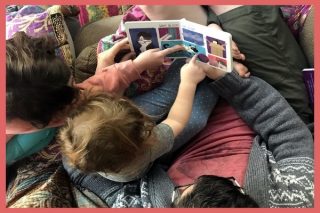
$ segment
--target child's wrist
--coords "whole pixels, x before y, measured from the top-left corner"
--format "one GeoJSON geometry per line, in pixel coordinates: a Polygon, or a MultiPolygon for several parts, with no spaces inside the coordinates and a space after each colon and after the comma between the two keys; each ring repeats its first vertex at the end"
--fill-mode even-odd
{"type": "Polygon", "coordinates": [[[180,84],[180,88],[188,89],[189,90],[196,89],[198,83],[191,81],[186,80],[182,80],[180,84]]]}
{"type": "Polygon", "coordinates": [[[144,67],[140,65],[139,62],[136,61],[136,59],[131,61],[133,62],[132,63],[136,71],[139,73],[144,72],[142,71],[146,69],[142,68],[144,67]]]}

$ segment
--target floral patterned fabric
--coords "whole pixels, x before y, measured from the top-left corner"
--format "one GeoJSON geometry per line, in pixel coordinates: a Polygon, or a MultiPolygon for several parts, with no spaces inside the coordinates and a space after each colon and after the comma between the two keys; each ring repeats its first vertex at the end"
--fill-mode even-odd
{"type": "Polygon", "coordinates": [[[309,13],[312,6],[313,5],[287,5],[289,6],[284,6],[280,7],[283,15],[284,20],[285,20],[293,34],[297,39],[300,31],[301,31],[306,18],[309,13]]]}
{"type": "Polygon", "coordinates": [[[79,5],[78,7],[80,11],[78,18],[81,26],[91,22],[96,21],[102,18],[114,16],[122,14],[131,6],[127,5],[79,5]]]}
{"type": "Polygon", "coordinates": [[[9,182],[6,193],[6,207],[11,208],[43,208],[80,207],[84,208],[101,207],[108,207],[101,199],[92,193],[85,190],[78,190],[71,182],[68,175],[63,167],[61,159],[59,143],[54,139],[45,149],[27,158],[26,158],[14,165],[16,169],[16,173],[15,177],[9,178],[6,180],[9,182]]]}
{"type": "MultiPolygon", "coordinates": [[[[23,7],[17,11],[9,12],[6,15],[6,39],[11,38],[15,33],[19,31],[23,31],[30,36],[36,37],[45,36],[47,35],[53,37],[57,44],[56,54],[62,58],[69,67],[71,68],[74,57],[74,52],[73,43],[68,29],[64,21],[64,17],[62,11],[62,7],[58,5],[50,7],[47,9],[42,8],[44,7],[33,5],[29,5],[23,7]]],[[[63,11],[67,11],[65,7],[63,11]]]]}

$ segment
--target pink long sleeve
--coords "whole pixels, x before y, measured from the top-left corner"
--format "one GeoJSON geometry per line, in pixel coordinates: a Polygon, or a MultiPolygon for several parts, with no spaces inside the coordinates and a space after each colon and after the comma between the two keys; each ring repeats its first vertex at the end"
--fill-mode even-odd
{"type": "Polygon", "coordinates": [[[81,89],[89,89],[95,91],[103,91],[115,95],[122,95],[125,89],[129,87],[130,83],[136,80],[140,77],[140,73],[135,67],[131,59],[127,61],[123,62],[117,64],[111,65],[100,70],[97,70],[96,74],[83,82],[75,85],[81,89]]]}

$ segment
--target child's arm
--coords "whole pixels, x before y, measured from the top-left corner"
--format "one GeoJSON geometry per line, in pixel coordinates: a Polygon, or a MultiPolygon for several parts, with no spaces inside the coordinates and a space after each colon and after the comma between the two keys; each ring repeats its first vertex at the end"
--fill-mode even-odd
{"type": "MultiPolygon", "coordinates": [[[[79,89],[89,89],[92,91],[101,91],[109,93],[111,95],[122,95],[124,91],[130,84],[132,82],[140,78],[140,73],[147,69],[151,69],[159,66],[163,63],[165,56],[169,54],[183,49],[183,46],[175,46],[164,50],[154,49],[148,50],[139,55],[136,59],[124,61],[120,63],[113,64],[100,70],[93,76],[83,82],[76,85],[79,89]]],[[[110,61],[105,63],[111,63],[117,52],[113,49],[121,50],[121,48],[115,46],[109,50],[106,50],[111,54],[104,54],[105,59],[110,61]]]]}
{"type": "MultiPolygon", "coordinates": [[[[256,170],[256,165],[263,165],[268,161],[268,179],[275,198],[271,198],[271,201],[275,201],[283,207],[293,206],[306,207],[312,207],[314,202],[314,144],[312,135],[304,123],[280,93],[267,83],[259,78],[253,77],[246,79],[239,78],[238,74],[230,73],[224,77],[212,83],[213,89],[220,95],[228,101],[242,118],[259,136],[254,139],[253,148],[255,154],[253,158],[263,159],[264,164],[249,164],[247,174],[255,174],[256,170]],[[290,201],[281,195],[285,192],[296,199],[290,201]]],[[[254,184],[247,190],[259,191],[265,189],[254,184]]],[[[256,182],[262,182],[261,175],[257,175],[256,182]]]]}
{"type": "Polygon", "coordinates": [[[200,64],[201,62],[196,61],[196,56],[194,56],[189,63],[184,65],[181,69],[181,80],[177,96],[171,108],[167,118],[162,122],[170,126],[172,130],[175,137],[183,130],[187,123],[189,119],[192,109],[193,101],[197,85],[201,81],[205,78],[205,73],[202,66],[200,64]]]}
{"type": "MultiPolygon", "coordinates": [[[[210,79],[218,79],[223,77],[227,73],[213,67],[208,64],[196,61],[196,55],[190,60],[189,64],[185,64],[181,69],[181,81],[179,87],[178,93],[175,101],[168,115],[167,119],[162,122],[170,126],[173,131],[174,137],[175,137],[183,130],[187,123],[191,114],[193,101],[196,88],[198,83],[204,79],[206,74],[210,79]]],[[[235,63],[234,66],[235,71],[237,71],[238,75],[245,78],[249,77],[250,73],[246,67],[240,63],[235,63]]]]}
{"type": "Polygon", "coordinates": [[[276,161],[283,160],[287,158],[294,158],[300,156],[313,158],[313,143],[312,136],[303,121],[300,119],[281,94],[266,82],[258,78],[253,77],[244,79],[233,72],[219,78],[211,84],[213,88],[218,94],[229,102],[248,125],[252,127],[267,144],[268,149],[271,151],[276,161]]]}

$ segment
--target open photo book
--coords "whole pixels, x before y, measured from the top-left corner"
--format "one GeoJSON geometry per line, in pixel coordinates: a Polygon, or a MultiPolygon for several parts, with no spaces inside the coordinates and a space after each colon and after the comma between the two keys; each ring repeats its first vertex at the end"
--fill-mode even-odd
{"type": "Polygon", "coordinates": [[[212,66],[226,72],[231,72],[233,68],[233,62],[231,50],[231,45],[232,37],[230,33],[219,31],[193,22],[187,21],[185,18],[180,20],[143,21],[126,22],[125,25],[127,35],[132,49],[137,55],[149,49],[156,48],[165,49],[177,45],[181,45],[185,47],[185,51],[179,51],[168,55],[169,58],[190,58],[196,54],[198,55],[198,59],[204,63],[208,63],[212,66]]]}

